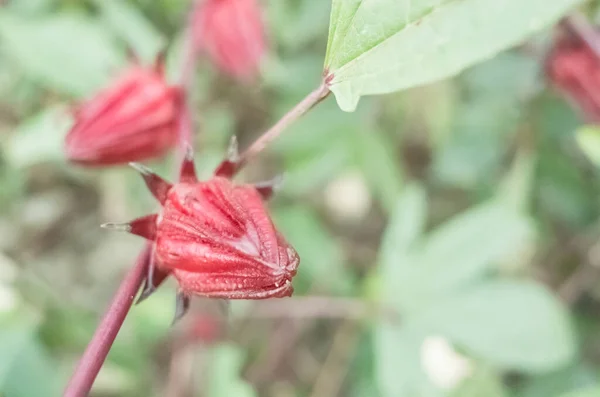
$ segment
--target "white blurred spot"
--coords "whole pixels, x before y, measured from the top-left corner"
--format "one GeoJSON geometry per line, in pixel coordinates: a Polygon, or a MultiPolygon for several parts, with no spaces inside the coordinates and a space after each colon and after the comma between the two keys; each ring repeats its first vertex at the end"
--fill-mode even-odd
{"type": "Polygon", "coordinates": [[[457,386],[467,377],[472,373],[472,365],[470,360],[457,353],[445,338],[440,336],[432,336],[425,339],[421,347],[421,365],[427,375],[433,384],[438,387],[445,390],[451,390],[457,386]]]}
{"type": "Polygon", "coordinates": [[[330,211],[337,217],[341,219],[359,220],[365,217],[370,209],[372,204],[372,199],[367,185],[363,177],[359,172],[353,171],[345,174],[331,182],[326,188],[325,193],[325,202],[330,211]]]}
{"type": "Polygon", "coordinates": [[[17,295],[15,291],[11,286],[0,284],[0,313],[3,313],[13,311],[16,307],[18,303],[18,299],[17,295]]]}

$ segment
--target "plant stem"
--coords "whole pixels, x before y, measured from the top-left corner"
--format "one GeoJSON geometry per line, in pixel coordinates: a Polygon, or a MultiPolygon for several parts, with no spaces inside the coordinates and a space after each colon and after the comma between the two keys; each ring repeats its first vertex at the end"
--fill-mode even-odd
{"type": "Polygon", "coordinates": [[[136,263],[128,272],[114,296],[106,312],[81,358],[79,363],[64,393],[64,397],[82,397],[88,394],[122,325],[145,275],[150,256],[151,245],[148,243],[138,257],[136,263]]]}
{"type": "Polygon", "coordinates": [[[238,164],[238,168],[242,168],[244,165],[258,154],[269,144],[275,139],[287,128],[316,105],[326,98],[331,93],[325,81],[323,81],[320,86],[309,94],[300,102],[287,113],[274,125],[257,139],[245,152],[241,154],[238,164]]]}

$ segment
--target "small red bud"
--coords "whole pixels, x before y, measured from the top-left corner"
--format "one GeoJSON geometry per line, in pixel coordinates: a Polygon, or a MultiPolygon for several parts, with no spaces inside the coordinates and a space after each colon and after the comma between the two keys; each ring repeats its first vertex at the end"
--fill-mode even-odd
{"type": "Polygon", "coordinates": [[[223,72],[245,81],[252,79],[257,73],[260,61],[266,50],[266,43],[263,23],[260,6],[257,0],[205,0],[200,2],[194,11],[192,24],[194,41],[197,48],[205,51],[208,56],[223,72]]]}
{"type": "Polygon", "coordinates": [[[108,88],[89,100],[77,106],[74,112],[75,124],[67,135],[65,148],[67,157],[70,161],[91,166],[98,166],[122,164],[161,156],[174,145],[177,139],[177,118],[180,101],[179,88],[167,85],[162,72],[162,61],[158,60],[153,69],[134,65],[127,70],[108,88]]]}
{"type": "MultiPolygon", "coordinates": [[[[588,122],[600,123],[600,61],[595,53],[583,42],[578,38],[565,32],[562,36],[558,37],[548,56],[546,65],[547,75],[552,83],[581,113],[588,122]]],[[[600,40],[600,34],[597,39],[600,40]]]]}

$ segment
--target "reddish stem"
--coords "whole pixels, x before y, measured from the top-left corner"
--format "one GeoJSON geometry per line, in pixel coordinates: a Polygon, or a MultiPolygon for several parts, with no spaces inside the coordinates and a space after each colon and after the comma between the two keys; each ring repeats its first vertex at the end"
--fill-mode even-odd
{"type": "Polygon", "coordinates": [[[283,131],[311,109],[327,97],[330,93],[327,83],[323,81],[320,86],[309,94],[300,102],[280,119],[277,123],[259,137],[240,157],[238,168],[241,168],[265,148],[270,143],[280,135],[283,131]]]}
{"type": "Polygon", "coordinates": [[[88,394],[122,325],[145,275],[150,255],[151,245],[148,243],[138,257],[135,265],[129,271],[122,282],[92,338],[81,358],[79,363],[64,393],[64,397],[82,397],[88,394]]]}

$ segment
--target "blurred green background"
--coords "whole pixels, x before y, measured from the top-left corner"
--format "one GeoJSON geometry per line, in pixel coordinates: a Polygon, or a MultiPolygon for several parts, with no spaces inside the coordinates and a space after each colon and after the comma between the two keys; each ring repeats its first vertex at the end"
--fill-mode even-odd
{"type": "MultiPolygon", "coordinates": [[[[363,99],[356,113],[342,113],[331,97],[295,125],[244,171],[239,180],[260,181],[284,173],[284,187],[270,204],[277,224],[302,256],[293,299],[274,300],[267,305],[233,301],[227,329],[215,344],[186,343],[187,330],[206,317],[207,303],[195,298],[191,315],[171,329],[175,286],[169,282],[130,314],[95,385],[92,396],[199,396],[216,397],[287,396],[412,397],[585,397],[600,396],[600,176],[593,157],[595,133],[584,129],[583,152],[575,137],[581,123],[565,101],[546,87],[541,64],[552,33],[549,29],[521,47],[502,54],[451,79],[397,94],[363,99]]],[[[183,0],[17,0],[1,2],[0,15],[0,395],[8,397],[59,396],[123,275],[142,246],[142,239],[99,229],[102,222],[128,220],[155,210],[154,202],[133,169],[86,170],[64,163],[62,140],[70,124],[69,106],[101,88],[127,61],[128,46],[149,64],[158,50],[168,48],[168,75],[175,82],[181,62],[182,30],[190,2],[183,0]]],[[[331,2],[322,0],[263,0],[271,49],[257,83],[244,86],[219,74],[207,61],[201,60],[192,93],[199,169],[205,178],[224,155],[230,136],[237,135],[243,148],[320,83],[331,2]]],[[[148,164],[163,175],[169,177],[173,159],[148,164]]]]}

